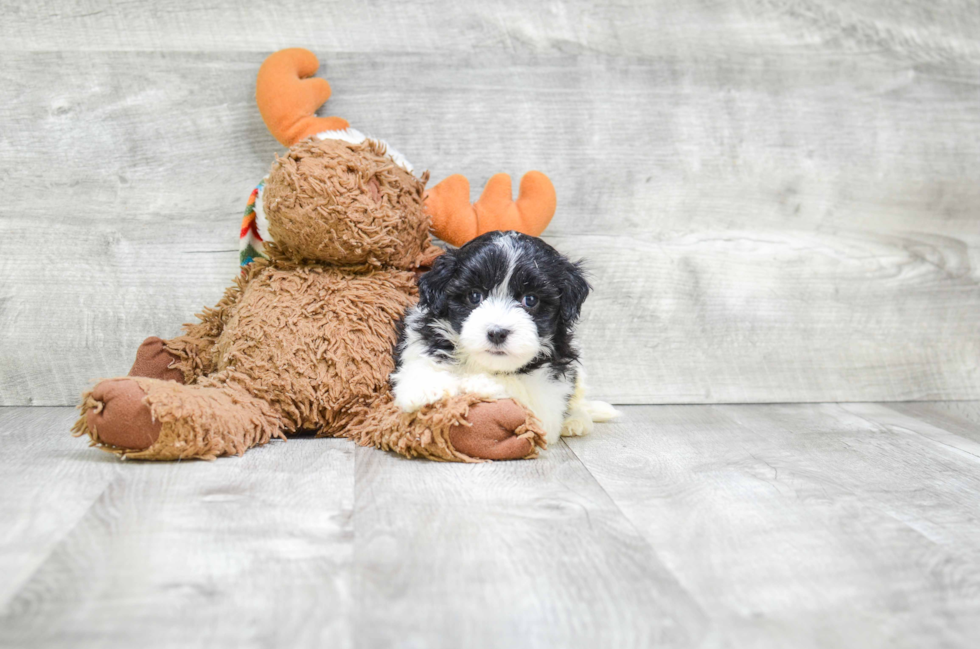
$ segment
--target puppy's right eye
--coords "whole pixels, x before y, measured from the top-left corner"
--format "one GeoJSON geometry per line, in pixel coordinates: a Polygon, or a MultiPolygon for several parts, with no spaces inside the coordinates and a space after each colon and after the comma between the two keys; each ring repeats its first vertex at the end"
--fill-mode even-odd
{"type": "Polygon", "coordinates": [[[482,292],[474,290],[468,294],[468,299],[469,303],[473,305],[477,305],[481,303],[484,298],[484,296],[482,292]]]}

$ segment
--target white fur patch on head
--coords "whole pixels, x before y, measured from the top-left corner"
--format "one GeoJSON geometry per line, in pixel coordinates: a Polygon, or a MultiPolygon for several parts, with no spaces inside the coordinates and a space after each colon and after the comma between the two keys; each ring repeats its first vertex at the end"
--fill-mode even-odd
{"type": "MultiPolygon", "coordinates": [[[[322,140],[327,139],[334,139],[339,140],[353,144],[358,144],[369,138],[357,129],[351,128],[347,128],[349,129],[325,131],[316,134],[315,137],[322,140]]],[[[386,148],[386,155],[395,163],[410,173],[413,173],[413,166],[402,154],[392,147],[386,141],[376,138],[371,138],[383,144],[386,148]]]]}
{"type": "Polygon", "coordinates": [[[502,249],[508,260],[508,267],[505,276],[501,282],[495,286],[491,294],[496,297],[501,298],[508,296],[508,287],[517,263],[520,253],[515,243],[512,233],[508,232],[494,241],[495,245],[502,249]]]}
{"type": "Polygon", "coordinates": [[[458,350],[466,364],[491,372],[514,372],[534,359],[542,349],[536,325],[531,316],[510,296],[499,297],[492,295],[470,313],[463,325],[459,337],[458,350]],[[493,331],[506,331],[506,338],[495,345],[490,336],[493,331]]]}

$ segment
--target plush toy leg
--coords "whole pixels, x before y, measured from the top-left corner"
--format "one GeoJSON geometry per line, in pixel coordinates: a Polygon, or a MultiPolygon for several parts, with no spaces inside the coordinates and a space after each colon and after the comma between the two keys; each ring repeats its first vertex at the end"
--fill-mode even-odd
{"type": "Polygon", "coordinates": [[[284,438],[279,419],[268,404],[233,386],[204,387],[142,377],[102,380],[92,391],[85,394],[80,408],[82,414],[73,428],[74,436],[89,435],[93,445],[131,459],[173,460],[196,458],[211,459],[224,455],[240,455],[250,447],[264,444],[274,437],[284,438]]]}
{"type": "Polygon", "coordinates": [[[157,337],[149,337],[138,348],[134,363],[128,376],[152,378],[163,380],[175,381],[179,383],[185,383],[184,374],[176,365],[180,358],[166,349],[164,340],[157,337]]]}
{"type": "Polygon", "coordinates": [[[489,460],[522,459],[536,457],[538,448],[545,448],[545,434],[537,418],[522,406],[511,400],[491,401],[472,395],[462,395],[445,399],[413,413],[403,413],[392,401],[390,395],[386,396],[368,409],[365,415],[348,428],[345,435],[360,444],[396,452],[407,457],[423,457],[436,460],[470,462],[489,460]]]}

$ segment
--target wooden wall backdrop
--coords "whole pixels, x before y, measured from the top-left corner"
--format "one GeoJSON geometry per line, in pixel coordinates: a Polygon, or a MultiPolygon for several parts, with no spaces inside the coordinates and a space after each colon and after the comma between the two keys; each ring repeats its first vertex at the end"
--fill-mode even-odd
{"type": "Polygon", "coordinates": [[[549,171],[557,186],[560,209],[547,236],[558,248],[589,260],[596,292],[589,302],[581,331],[595,393],[618,403],[861,401],[980,398],[980,3],[970,0],[744,0],[740,2],[485,2],[464,6],[455,2],[126,2],[0,1],[0,405],[72,404],[91,379],[126,372],[138,343],[148,335],[172,336],[201,307],[215,303],[236,272],[236,234],[246,196],[280,149],[264,128],[252,101],[255,72],[266,54],[284,46],[305,46],[319,54],[335,94],[328,108],[367,133],[386,138],[437,180],[458,171],[479,185],[494,172],[549,171]]]}

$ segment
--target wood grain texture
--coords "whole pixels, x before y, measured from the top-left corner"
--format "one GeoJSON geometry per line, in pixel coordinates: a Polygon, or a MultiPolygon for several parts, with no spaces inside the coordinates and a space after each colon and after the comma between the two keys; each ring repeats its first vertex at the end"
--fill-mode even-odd
{"type": "Polygon", "coordinates": [[[946,402],[898,403],[888,405],[892,410],[919,421],[950,432],[980,444],[980,402],[974,401],[948,401],[946,402]]]}
{"type": "Polygon", "coordinates": [[[976,37],[980,24],[974,0],[945,0],[925,5],[914,0],[874,0],[818,2],[811,0],[747,0],[737,3],[690,3],[665,0],[620,0],[616,2],[523,2],[519,0],[499,0],[463,5],[447,0],[407,3],[385,0],[368,3],[282,1],[272,6],[259,0],[221,0],[203,5],[191,0],[177,0],[162,6],[149,0],[116,3],[109,0],[70,2],[42,0],[28,4],[6,0],[0,4],[5,20],[0,26],[0,49],[16,50],[269,51],[296,44],[336,52],[462,52],[496,50],[573,53],[588,51],[617,54],[723,56],[763,50],[796,54],[800,44],[828,46],[862,54],[882,51],[916,60],[980,59],[980,49],[976,37]]]}
{"type": "Polygon", "coordinates": [[[567,440],[570,447],[690,594],[724,631],[725,647],[870,647],[971,646],[980,632],[980,557],[975,540],[980,534],[980,457],[942,439],[938,428],[875,405],[851,405],[679,406],[625,408],[624,420],[603,427],[590,437],[567,440]]]}
{"type": "Polygon", "coordinates": [[[151,3],[9,6],[0,47],[0,180],[0,404],[71,404],[90,379],[126,372],[137,344],[147,335],[170,336],[199,309],[215,302],[235,272],[235,236],[244,198],[279,149],[265,131],[251,99],[255,72],[267,50],[299,42],[319,52],[335,92],[327,111],[393,144],[436,180],[459,171],[480,186],[493,172],[544,169],[555,179],[560,209],[547,237],[565,252],[589,259],[597,292],[587,305],[581,336],[596,395],[620,403],[966,399],[980,397],[978,264],[980,257],[980,87],[975,4],[950,2],[935,10],[912,3],[760,1],[724,7],[682,3],[487,4],[463,19],[440,3],[418,3],[399,12],[323,3],[305,12],[288,4],[266,21],[266,4],[161,6],[151,3]]]}
{"type": "Polygon", "coordinates": [[[76,412],[67,408],[0,409],[2,511],[0,563],[4,578],[0,593],[0,647],[166,647],[351,646],[351,558],[353,486],[353,447],[348,441],[300,439],[251,451],[244,457],[213,462],[155,463],[121,462],[70,437],[66,431],[76,412]]]}
{"type": "Polygon", "coordinates": [[[89,511],[100,496],[119,475],[120,465],[107,456],[93,454],[67,434],[76,412],[69,408],[0,408],[0,484],[4,496],[0,500],[0,581],[0,611],[6,611],[11,598],[49,557],[56,546],[89,511]]]}
{"type": "Polygon", "coordinates": [[[883,404],[626,407],[617,423],[602,425],[589,437],[566,440],[534,461],[468,465],[411,461],[342,440],[296,439],[214,461],[160,464],[120,461],[68,436],[71,408],[0,408],[0,647],[363,647],[681,647],[972,648],[980,631],[980,454],[976,431],[942,427],[925,408],[922,420],[883,404]]]}
{"type": "Polygon", "coordinates": [[[949,434],[961,436],[965,440],[957,443],[954,437],[952,444],[956,446],[965,446],[964,450],[980,456],[980,401],[932,401],[919,403],[899,403],[889,404],[892,420],[901,421],[903,417],[915,419],[921,427],[928,427],[945,431],[949,434]]]}
{"type": "Polygon", "coordinates": [[[366,647],[698,647],[708,634],[707,615],[695,605],[577,459],[560,442],[537,461],[479,465],[422,464],[367,449],[357,449],[357,499],[354,512],[357,616],[354,630],[359,644],[366,647]]]}

